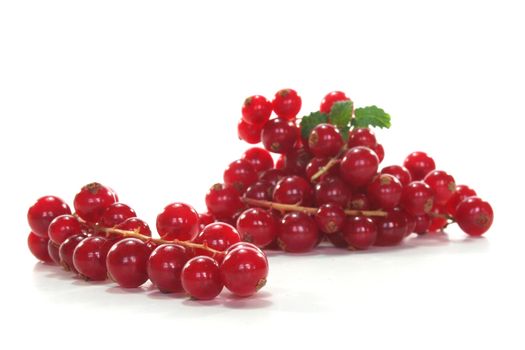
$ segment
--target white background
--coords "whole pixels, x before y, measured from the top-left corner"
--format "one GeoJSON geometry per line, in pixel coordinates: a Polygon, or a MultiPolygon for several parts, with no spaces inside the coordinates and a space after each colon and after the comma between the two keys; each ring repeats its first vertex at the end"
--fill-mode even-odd
{"type": "Polygon", "coordinates": [[[427,349],[496,347],[523,349],[524,282],[523,176],[520,170],[523,157],[524,40],[525,24],[520,1],[321,1],[317,2],[257,1],[18,1],[0,1],[0,125],[2,249],[0,266],[2,279],[0,348],[50,348],[137,347],[160,348],[267,348],[276,346],[427,349]],[[401,162],[410,151],[425,150],[434,157],[439,167],[454,175],[458,183],[467,183],[493,205],[497,219],[484,239],[467,239],[457,228],[450,228],[449,235],[412,239],[400,248],[357,253],[326,249],[302,256],[272,255],[268,285],[254,298],[238,300],[225,293],[215,301],[203,303],[162,295],[149,288],[135,292],[123,291],[111,284],[92,285],[72,278],[58,269],[37,263],[26,249],[26,210],[40,195],[55,194],[71,201],[80,186],[97,180],[116,189],[122,201],[130,204],[151,224],[164,205],[174,201],[189,202],[202,211],[204,194],[210,185],[221,180],[223,168],[248,146],[236,139],[236,124],[243,99],[252,93],[270,96],[281,87],[295,88],[303,96],[303,113],[316,110],[323,95],[332,90],[343,90],[360,106],[377,104],[393,116],[393,128],[377,133],[386,150],[385,165],[401,162]]]}

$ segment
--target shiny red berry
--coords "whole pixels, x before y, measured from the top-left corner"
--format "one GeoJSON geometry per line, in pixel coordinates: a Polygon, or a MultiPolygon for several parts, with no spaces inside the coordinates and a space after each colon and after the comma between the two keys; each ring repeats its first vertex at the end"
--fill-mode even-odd
{"type": "Polygon", "coordinates": [[[490,204],[478,197],[469,197],[465,199],[457,206],[455,219],[462,230],[466,233],[472,236],[481,236],[491,227],[494,217],[493,210],[490,204]]]}
{"type": "Polygon", "coordinates": [[[430,216],[427,214],[426,214],[418,216],[414,216],[415,226],[413,232],[417,233],[419,235],[426,234],[429,230],[431,220],[430,216]]]}
{"type": "Polygon", "coordinates": [[[385,167],[381,170],[381,174],[389,174],[394,176],[400,181],[403,186],[404,187],[408,185],[412,180],[410,173],[405,167],[397,165],[393,165],[385,167]]]}
{"type": "Polygon", "coordinates": [[[47,249],[49,256],[54,263],[58,265],[60,265],[60,258],[59,251],[60,245],[55,244],[54,242],[49,239],[47,239],[47,249]]]}
{"type": "Polygon", "coordinates": [[[294,147],[294,145],[298,139],[299,133],[296,125],[292,121],[276,118],[268,121],[262,130],[261,137],[264,148],[271,152],[283,154],[290,152],[294,147]]]}
{"type": "Polygon", "coordinates": [[[285,215],[278,224],[278,243],[280,248],[285,251],[295,253],[307,252],[313,249],[319,242],[319,231],[316,222],[308,215],[302,212],[292,212],[285,215]]]}
{"type": "Polygon", "coordinates": [[[348,143],[348,147],[351,148],[359,146],[363,146],[372,149],[376,146],[377,142],[375,134],[371,129],[365,128],[353,128],[349,133],[348,143]]]}
{"type": "Polygon", "coordinates": [[[66,214],[57,217],[51,222],[48,228],[48,233],[49,237],[55,244],[59,245],[66,239],[71,236],[82,233],[82,228],[80,223],[76,217],[72,215],[66,214]]]}
{"type": "Polygon", "coordinates": [[[403,164],[409,171],[411,175],[413,181],[417,181],[422,180],[425,176],[436,168],[434,160],[424,152],[413,152],[406,157],[403,164]]]}
{"type": "Polygon", "coordinates": [[[215,218],[212,213],[207,212],[205,213],[199,213],[199,222],[198,220],[199,229],[198,231],[200,232],[208,225],[214,222],[215,222],[215,218]]]}
{"type": "Polygon", "coordinates": [[[311,132],[308,139],[308,144],[310,152],[316,157],[333,157],[338,154],[340,150],[343,145],[343,140],[341,135],[338,129],[332,124],[323,123],[314,127],[311,132]]]}
{"type": "MultiPolygon", "coordinates": [[[[306,174],[306,178],[310,181],[315,174],[323,167],[329,162],[330,158],[321,158],[314,157],[307,165],[305,170],[306,174]]],[[[330,168],[326,173],[316,180],[317,181],[321,180],[327,176],[338,176],[339,172],[339,167],[337,163],[336,165],[330,168]]]]}
{"type": "Polygon", "coordinates": [[[262,181],[268,182],[275,186],[279,181],[281,179],[287,175],[283,170],[277,169],[270,169],[260,174],[259,179],[262,181]]]}
{"type": "Polygon", "coordinates": [[[346,96],[344,92],[338,91],[334,91],[329,93],[325,96],[321,102],[320,107],[320,112],[327,114],[329,114],[334,103],[336,102],[345,101],[349,101],[350,99],[346,96]]]}
{"type": "Polygon", "coordinates": [[[44,237],[39,236],[31,232],[28,236],[27,241],[28,247],[34,257],[41,261],[46,262],[51,262],[53,261],[49,254],[48,249],[48,243],[49,239],[44,237]]]}
{"type": "Polygon", "coordinates": [[[234,187],[227,187],[222,184],[214,184],[209,190],[205,197],[205,201],[208,211],[214,215],[218,219],[231,218],[244,208],[239,192],[234,187]]]}
{"type": "Polygon", "coordinates": [[[351,193],[348,187],[339,177],[331,176],[327,176],[318,183],[315,187],[315,196],[316,202],[318,206],[329,203],[335,203],[340,205],[346,207],[348,203],[351,198],[351,193]]]}
{"type": "Polygon", "coordinates": [[[283,171],[290,175],[297,175],[303,177],[306,173],[306,168],[312,158],[311,154],[306,151],[304,147],[300,147],[294,149],[286,154],[284,157],[283,171]]]}
{"type": "Polygon", "coordinates": [[[87,280],[98,281],[104,281],[107,277],[106,259],[109,249],[111,248],[112,242],[104,237],[93,236],[83,239],[75,248],[73,254],[73,265],[80,275],[82,277],[87,280]]]}
{"type": "Polygon", "coordinates": [[[148,259],[151,251],[144,241],[134,238],[126,238],[119,241],[112,246],[107,255],[106,264],[108,274],[112,280],[124,288],[136,288],[148,281],[147,266],[148,259]]]}
{"type": "Polygon", "coordinates": [[[29,209],[27,215],[27,219],[32,232],[37,235],[44,238],[48,237],[48,228],[51,222],[58,216],[66,214],[71,214],[71,211],[68,205],[61,198],[54,196],[45,196],[38,199],[29,209]]]}
{"type": "Polygon", "coordinates": [[[435,170],[426,175],[423,181],[430,186],[434,193],[434,201],[437,205],[441,206],[445,206],[456,190],[456,186],[454,178],[450,175],[443,171],[435,170]]]}
{"type": "Polygon", "coordinates": [[[273,101],[272,102],[273,109],[279,118],[287,119],[291,120],[295,119],[301,108],[302,102],[301,98],[294,89],[282,89],[277,92],[273,101]]]}
{"type": "Polygon", "coordinates": [[[429,232],[437,232],[441,231],[445,228],[447,224],[446,211],[444,207],[438,206],[433,208],[429,215],[431,219],[428,229],[429,232]]]}
{"type": "Polygon", "coordinates": [[[218,263],[212,258],[205,256],[198,256],[187,261],[182,270],[181,275],[182,288],[192,297],[199,300],[209,300],[214,298],[219,295],[223,288],[223,283],[222,281],[218,263]]]}
{"type": "Polygon", "coordinates": [[[136,217],[131,217],[116,225],[115,228],[118,229],[128,231],[135,231],[143,235],[150,237],[152,236],[151,230],[148,224],[144,221],[143,220],[136,217]]]}
{"type": "Polygon", "coordinates": [[[237,229],[244,241],[250,242],[261,248],[266,246],[273,242],[277,235],[277,223],[273,215],[270,214],[267,210],[260,208],[250,208],[243,212],[237,220],[237,229]]]}
{"type": "Polygon", "coordinates": [[[189,259],[189,255],[185,247],[174,244],[164,244],[157,247],[151,254],[148,260],[147,268],[148,276],[152,283],[163,293],[168,293],[183,292],[181,277],[182,268],[189,259]]]}
{"type": "Polygon", "coordinates": [[[475,196],[477,195],[475,191],[469,187],[465,185],[457,185],[456,190],[453,194],[449,199],[446,205],[446,209],[448,214],[454,217],[456,213],[457,207],[463,200],[469,197],[475,196]]]}
{"type": "Polygon", "coordinates": [[[352,186],[359,187],[366,185],[370,182],[377,173],[379,162],[377,155],[373,151],[368,148],[359,146],[360,147],[355,147],[347,151],[345,155],[342,159],[339,168],[342,179],[352,186]]]}
{"type": "Polygon", "coordinates": [[[317,211],[314,217],[320,231],[321,231],[327,234],[331,234],[337,232],[341,230],[345,222],[345,213],[343,208],[341,205],[334,203],[327,203],[320,206],[317,211]]]}
{"type": "Polygon", "coordinates": [[[248,161],[244,160],[236,160],[228,165],[223,174],[223,178],[225,186],[231,186],[237,189],[241,193],[249,186],[256,182],[258,179],[257,173],[253,167],[248,161]]]}
{"type": "Polygon", "coordinates": [[[264,125],[268,120],[272,112],[272,103],[263,96],[258,95],[254,95],[249,97],[245,99],[242,109],[242,119],[247,123],[251,125],[258,126],[264,125]]]}
{"type": "Polygon", "coordinates": [[[113,190],[99,183],[91,183],[83,187],[74,199],[74,207],[77,215],[84,220],[91,224],[97,223],[104,212],[110,205],[116,202],[115,194],[113,190]]]}
{"type": "Polygon", "coordinates": [[[400,181],[392,175],[386,174],[380,174],[374,178],[367,188],[368,196],[373,207],[385,210],[391,210],[398,206],[401,200],[403,191],[403,187],[400,181]]]}
{"type": "Polygon", "coordinates": [[[246,297],[254,294],[266,284],[266,280],[268,273],[268,262],[265,255],[259,250],[249,248],[239,247],[228,252],[225,256],[220,266],[221,277],[226,288],[234,294],[242,297],[246,297]]]}
{"type": "Polygon", "coordinates": [[[259,173],[273,168],[274,164],[273,158],[270,153],[266,150],[262,148],[256,147],[252,147],[245,151],[242,156],[240,160],[246,161],[250,164],[257,173],[259,173]]]}
{"type": "Polygon", "coordinates": [[[372,246],[375,242],[377,238],[377,229],[376,225],[372,219],[367,217],[361,216],[351,216],[346,219],[342,232],[343,237],[347,243],[349,247],[359,250],[365,250],[372,246]]]}
{"type": "Polygon", "coordinates": [[[78,244],[87,237],[83,234],[74,235],[69,237],[60,245],[59,250],[60,263],[66,271],[71,271],[77,273],[76,269],[73,262],[73,257],[74,251],[78,244]]]}
{"type": "Polygon", "coordinates": [[[430,213],[434,205],[434,193],[430,187],[425,183],[421,181],[413,181],[408,184],[403,190],[402,202],[401,203],[404,210],[411,214],[415,216],[419,216],[430,213]]]}
{"type": "Polygon", "coordinates": [[[259,181],[247,188],[244,194],[244,197],[259,200],[264,200],[271,201],[273,193],[274,187],[271,183],[263,181],[259,181]]]}
{"type": "Polygon", "coordinates": [[[193,240],[198,233],[198,222],[199,218],[198,214],[193,207],[183,203],[173,203],[166,206],[163,211],[157,217],[156,225],[159,235],[166,240],[193,240]]]}
{"type": "MultiPolygon", "coordinates": [[[[220,251],[224,251],[229,247],[234,244],[241,241],[241,237],[236,228],[226,223],[220,222],[212,223],[206,226],[203,231],[199,233],[193,241],[195,243],[204,244],[210,248],[220,251]]],[[[223,257],[214,255],[213,253],[203,249],[195,249],[195,255],[204,255],[212,257],[219,261],[223,257]]]]}
{"type": "Polygon", "coordinates": [[[398,245],[406,237],[407,225],[408,223],[406,215],[400,211],[389,211],[387,216],[382,217],[378,217],[375,219],[377,228],[377,238],[374,244],[378,246],[391,246],[398,245]]]}
{"type": "Polygon", "coordinates": [[[351,199],[349,202],[349,206],[348,204],[349,209],[358,210],[368,210],[371,208],[370,201],[367,195],[363,193],[355,193],[351,195],[351,199]]]}
{"type": "Polygon", "coordinates": [[[99,223],[101,226],[110,228],[115,226],[123,222],[127,219],[132,218],[137,216],[135,211],[127,205],[122,203],[114,203],[108,206],[100,218],[99,223]]]}
{"type": "Polygon", "coordinates": [[[237,130],[239,139],[244,141],[250,144],[256,144],[261,142],[261,135],[262,127],[256,126],[251,125],[245,122],[241,119],[237,125],[237,130]]]}
{"type": "Polygon", "coordinates": [[[289,176],[280,180],[275,187],[273,194],[273,201],[285,204],[295,204],[304,206],[308,206],[313,203],[314,193],[310,184],[304,179],[298,176],[289,176]]]}

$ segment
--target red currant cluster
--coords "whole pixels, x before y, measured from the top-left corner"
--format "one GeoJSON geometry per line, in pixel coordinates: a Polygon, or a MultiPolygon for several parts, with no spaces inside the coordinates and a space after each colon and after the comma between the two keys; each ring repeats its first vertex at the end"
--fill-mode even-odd
{"type": "Polygon", "coordinates": [[[74,199],[75,215],[71,214],[69,206],[60,198],[53,196],[42,197],[29,209],[27,217],[32,231],[28,238],[28,246],[33,255],[40,260],[59,264],[88,281],[102,281],[109,277],[123,288],[137,288],[149,280],[162,292],[168,293],[184,291],[194,298],[203,300],[215,298],[222,290],[224,286],[233,293],[240,296],[250,296],[265,285],[268,272],[268,263],[265,253],[255,245],[241,241],[241,237],[235,228],[228,224],[220,222],[212,223],[207,215],[200,216],[191,206],[183,203],[171,203],[158,215],[156,224],[160,239],[153,238],[149,225],[137,217],[135,211],[127,205],[119,202],[116,194],[113,190],[98,183],[93,183],[83,187],[74,199]]]}

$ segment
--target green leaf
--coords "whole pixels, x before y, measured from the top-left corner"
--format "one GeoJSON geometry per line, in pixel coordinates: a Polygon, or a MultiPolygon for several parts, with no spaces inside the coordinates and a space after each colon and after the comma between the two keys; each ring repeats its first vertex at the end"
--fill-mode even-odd
{"type": "Polygon", "coordinates": [[[345,125],[347,126],[338,127],[338,131],[339,130],[343,140],[346,145],[347,140],[348,142],[350,126],[349,125],[345,125]]]}
{"type": "Polygon", "coordinates": [[[334,103],[331,109],[329,117],[330,117],[330,123],[340,128],[341,127],[348,126],[352,118],[353,108],[353,101],[340,101],[335,103],[334,103]]]}
{"type": "Polygon", "coordinates": [[[383,109],[376,107],[378,106],[373,105],[368,107],[358,108],[355,111],[355,117],[352,121],[352,126],[357,127],[369,127],[390,128],[391,124],[390,115],[386,113],[383,109]]]}
{"type": "Polygon", "coordinates": [[[313,112],[308,115],[303,117],[300,123],[301,133],[303,139],[308,139],[310,133],[314,127],[318,125],[323,123],[327,123],[329,117],[325,114],[320,112],[313,112]]]}

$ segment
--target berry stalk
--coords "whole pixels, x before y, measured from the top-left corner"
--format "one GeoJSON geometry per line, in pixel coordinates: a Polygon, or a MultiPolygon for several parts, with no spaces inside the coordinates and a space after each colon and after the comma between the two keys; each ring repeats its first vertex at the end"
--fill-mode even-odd
{"type": "MultiPolygon", "coordinates": [[[[321,176],[325,174],[334,166],[340,162],[340,159],[348,149],[348,146],[345,144],[341,149],[337,155],[329,160],[327,164],[320,168],[311,178],[311,182],[313,182],[320,178],[321,176]]],[[[352,214],[347,214],[350,215],[352,214]]]]}

